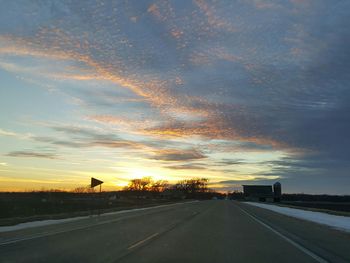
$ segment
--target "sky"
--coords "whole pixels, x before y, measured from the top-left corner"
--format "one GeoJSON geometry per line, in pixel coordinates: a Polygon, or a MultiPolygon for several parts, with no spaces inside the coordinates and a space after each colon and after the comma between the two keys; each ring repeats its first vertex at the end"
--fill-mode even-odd
{"type": "Polygon", "coordinates": [[[195,177],[210,178],[210,187],[222,191],[240,190],[242,184],[270,184],[280,181],[284,192],[303,193],[350,194],[350,0],[306,0],[166,1],[80,1],[0,0],[0,191],[24,191],[42,189],[72,189],[89,184],[91,176],[104,180],[103,190],[117,190],[126,185],[130,179],[151,176],[156,180],[167,180],[171,183],[195,177]]]}

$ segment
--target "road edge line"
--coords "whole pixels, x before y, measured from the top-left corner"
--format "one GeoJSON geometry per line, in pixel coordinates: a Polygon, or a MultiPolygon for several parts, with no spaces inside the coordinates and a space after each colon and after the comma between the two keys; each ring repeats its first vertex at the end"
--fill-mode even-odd
{"type": "Polygon", "coordinates": [[[328,263],[330,262],[321,257],[316,254],[310,250],[306,248],[289,238],[275,229],[265,223],[259,219],[242,208],[240,206],[236,205],[239,209],[252,219],[271,231],[289,243],[303,252],[314,259],[315,260],[320,263],[328,263]]]}

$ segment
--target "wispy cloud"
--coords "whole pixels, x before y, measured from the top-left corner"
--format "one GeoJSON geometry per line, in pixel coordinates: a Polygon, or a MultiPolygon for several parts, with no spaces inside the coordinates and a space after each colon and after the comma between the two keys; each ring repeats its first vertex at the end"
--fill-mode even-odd
{"type": "Polygon", "coordinates": [[[204,170],[208,169],[203,165],[193,164],[182,164],[180,165],[172,165],[166,166],[166,168],[176,170],[204,170]]]}
{"type": "Polygon", "coordinates": [[[28,133],[24,134],[11,131],[2,129],[0,127],[0,136],[5,136],[12,137],[20,139],[30,139],[32,136],[32,134],[28,133]]]}
{"type": "Polygon", "coordinates": [[[50,128],[58,132],[62,133],[67,136],[60,139],[56,137],[40,136],[34,136],[33,139],[39,142],[49,143],[53,145],[69,147],[76,148],[97,147],[112,148],[127,148],[142,149],[146,147],[147,145],[141,142],[133,141],[124,139],[113,133],[108,133],[94,129],[90,128],[75,126],[54,126],[50,128]]]}
{"type": "Polygon", "coordinates": [[[6,154],[6,156],[13,157],[19,157],[32,158],[36,158],[53,159],[61,159],[56,154],[50,153],[44,153],[28,151],[14,151],[6,154]]]}
{"type": "Polygon", "coordinates": [[[219,29],[223,29],[229,32],[235,32],[238,30],[236,26],[234,26],[232,22],[230,22],[228,18],[217,12],[214,5],[210,5],[204,0],[196,0],[194,1],[199,8],[205,15],[207,19],[208,24],[212,27],[219,29]]]}
{"type": "Polygon", "coordinates": [[[185,161],[203,159],[207,157],[199,151],[194,149],[179,150],[171,149],[167,149],[163,150],[159,150],[154,152],[155,155],[150,158],[152,159],[164,161],[185,161]]]}
{"type": "Polygon", "coordinates": [[[9,136],[14,137],[18,136],[18,134],[10,131],[5,131],[7,130],[0,129],[0,135],[3,136],[9,136]]]}

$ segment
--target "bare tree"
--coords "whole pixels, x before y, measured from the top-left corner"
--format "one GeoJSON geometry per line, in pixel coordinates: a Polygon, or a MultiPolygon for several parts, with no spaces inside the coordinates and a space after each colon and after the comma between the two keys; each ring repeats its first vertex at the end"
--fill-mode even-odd
{"type": "Polygon", "coordinates": [[[193,196],[197,193],[204,193],[208,191],[208,184],[209,180],[206,178],[192,178],[194,179],[183,180],[174,185],[174,189],[183,191],[185,194],[193,196]]]}
{"type": "Polygon", "coordinates": [[[160,193],[158,192],[163,192],[167,187],[168,189],[168,181],[164,180],[157,180],[159,181],[152,182],[150,187],[150,191],[156,192],[160,193]]]}
{"type": "Polygon", "coordinates": [[[91,188],[89,184],[88,186],[81,186],[76,188],[72,190],[72,192],[77,193],[93,193],[95,192],[94,188],[91,188]]]}
{"type": "Polygon", "coordinates": [[[126,189],[130,191],[145,191],[149,190],[149,189],[151,185],[152,181],[150,177],[143,177],[145,178],[137,179],[132,179],[126,189]]]}
{"type": "Polygon", "coordinates": [[[163,192],[168,189],[168,190],[178,194],[180,193],[188,198],[202,198],[209,193],[208,184],[209,180],[206,178],[195,178],[179,181],[174,185],[170,187],[167,181],[163,180],[154,181],[149,177],[144,177],[140,179],[132,179],[129,184],[124,190],[138,192],[137,195],[147,191],[155,193],[159,193],[163,192]]]}

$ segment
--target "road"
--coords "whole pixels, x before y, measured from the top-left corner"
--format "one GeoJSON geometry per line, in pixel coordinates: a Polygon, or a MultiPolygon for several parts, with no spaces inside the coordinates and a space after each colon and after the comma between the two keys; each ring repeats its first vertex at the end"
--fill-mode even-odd
{"type": "Polygon", "coordinates": [[[56,225],[28,229],[4,233],[0,233],[0,262],[153,262],[295,262],[350,262],[350,234],[313,223],[281,215],[270,211],[229,200],[212,200],[162,206],[155,208],[92,218],[56,225]]]}

